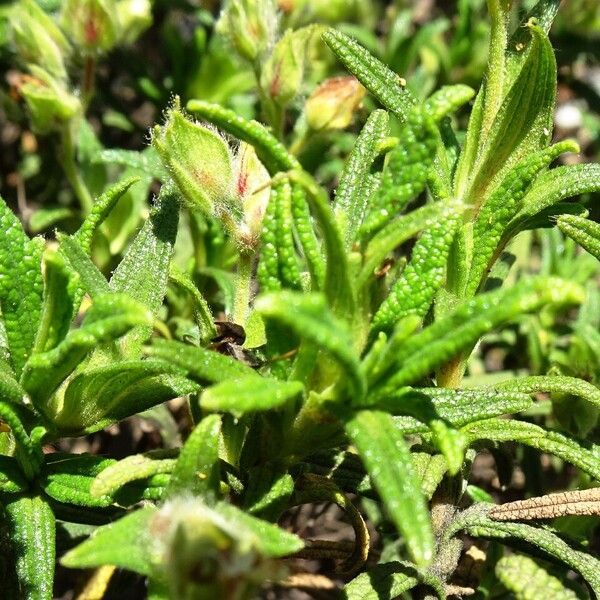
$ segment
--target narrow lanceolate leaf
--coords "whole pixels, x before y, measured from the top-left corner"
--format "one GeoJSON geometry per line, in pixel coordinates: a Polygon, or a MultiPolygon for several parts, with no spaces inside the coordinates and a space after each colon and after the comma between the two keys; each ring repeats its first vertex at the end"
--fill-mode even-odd
{"type": "Polygon", "coordinates": [[[533,38],[525,61],[517,78],[506,95],[491,125],[489,134],[485,146],[481,149],[475,167],[474,175],[468,195],[469,201],[476,205],[482,200],[485,191],[496,174],[505,171],[529,152],[537,150],[546,145],[550,138],[552,125],[552,114],[555,101],[556,87],[556,64],[552,48],[545,32],[537,26],[529,23],[528,27],[533,38]]]}
{"type": "Polygon", "coordinates": [[[47,249],[44,256],[44,299],[40,323],[35,341],[34,352],[42,352],[50,350],[63,340],[69,329],[74,310],[75,296],[77,292],[77,283],[60,255],[47,249]]]}
{"type": "Polygon", "coordinates": [[[476,92],[469,86],[462,84],[444,86],[432,94],[425,102],[424,107],[426,113],[430,115],[435,122],[439,122],[445,117],[455,112],[459,108],[471,100],[476,92]]]}
{"type": "Polygon", "coordinates": [[[550,519],[567,515],[600,515],[600,487],[590,489],[555,493],[507,503],[494,507],[488,515],[495,520],[511,520],[515,521],[541,519],[550,519]]]}
{"type": "Polygon", "coordinates": [[[187,372],[192,379],[204,385],[217,383],[249,376],[260,377],[255,371],[243,363],[225,355],[203,348],[190,346],[179,342],[156,339],[151,346],[145,347],[145,353],[150,356],[167,361],[187,372]]]}
{"type": "Polygon", "coordinates": [[[13,494],[25,492],[29,486],[29,482],[25,478],[23,473],[18,463],[13,457],[1,455],[0,458],[0,493],[5,494],[13,494]]]}
{"type": "Polygon", "coordinates": [[[130,482],[150,477],[157,474],[172,473],[177,459],[172,456],[174,452],[167,450],[159,450],[131,456],[110,465],[99,473],[92,482],[90,488],[91,495],[97,498],[107,497],[112,498],[119,489],[130,482]]]}
{"type": "Polygon", "coordinates": [[[152,522],[157,513],[157,509],[153,506],[146,506],[127,515],[108,525],[97,528],[92,536],[62,557],[61,562],[64,566],[71,568],[90,568],[110,564],[145,575],[150,575],[153,561],[160,559],[152,554],[155,546],[155,535],[151,529],[152,522]]]}
{"type": "Polygon", "coordinates": [[[260,240],[260,249],[259,260],[257,270],[257,277],[261,291],[266,292],[279,290],[282,287],[280,277],[279,261],[278,238],[277,230],[278,222],[278,213],[276,199],[277,192],[272,191],[262,221],[262,228],[260,240]]]}
{"type": "Polygon", "coordinates": [[[566,376],[531,376],[527,377],[520,377],[496,384],[494,388],[501,391],[511,391],[528,394],[543,392],[568,394],[574,396],[579,397],[595,405],[600,407],[600,390],[594,385],[584,380],[578,378],[566,376]]]}
{"type": "Polygon", "coordinates": [[[511,391],[507,392],[482,389],[471,389],[457,390],[446,388],[406,388],[393,395],[376,403],[375,407],[400,416],[394,417],[394,422],[397,427],[406,433],[427,432],[426,419],[427,414],[424,409],[419,410],[419,405],[429,401],[431,406],[434,410],[434,416],[443,419],[455,427],[461,427],[470,423],[506,414],[512,414],[529,409],[533,404],[533,400],[525,394],[511,391]]]}
{"type": "Polygon", "coordinates": [[[294,381],[288,382],[265,378],[258,379],[254,376],[238,379],[234,381],[225,381],[211,387],[203,393],[201,400],[202,408],[211,411],[229,412],[237,416],[250,412],[271,410],[281,407],[291,400],[300,396],[303,392],[303,386],[300,382],[294,381]]]}
{"type": "Polygon", "coordinates": [[[440,218],[436,224],[424,231],[413,250],[410,262],[393,286],[373,318],[372,326],[376,330],[384,330],[392,328],[398,321],[407,316],[413,314],[422,317],[427,313],[437,292],[445,280],[447,256],[460,220],[460,212],[452,212],[445,218],[440,218]]]}
{"type": "Polygon", "coordinates": [[[92,208],[79,229],[73,236],[87,254],[90,252],[93,235],[99,226],[101,225],[120,198],[124,195],[133,184],[139,181],[140,177],[131,177],[113,185],[93,203],[92,208]]]}
{"type": "Polygon", "coordinates": [[[509,226],[509,232],[514,232],[521,226],[525,225],[531,218],[548,208],[558,203],[562,200],[582,194],[600,191],[600,164],[594,163],[590,164],[584,164],[561,166],[541,174],[528,191],[522,201],[521,208],[512,220],[509,226]]]}
{"type": "Polygon", "coordinates": [[[560,580],[549,574],[547,570],[538,565],[535,561],[525,556],[518,555],[504,556],[496,563],[495,570],[496,575],[505,587],[514,594],[515,600],[528,600],[536,598],[550,598],[554,600],[577,600],[578,596],[575,592],[563,586],[560,580]]]}
{"type": "Polygon", "coordinates": [[[434,540],[428,512],[418,479],[413,469],[409,450],[402,435],[394,426],[392,417],[386,413],[374,411],[359,411],[346,425],[346,430],[352,442],[356,447],[392,521],[403,536],[412,559],[418,566],[426,566],[433,558],[434,540]]]}
{"type": "Polygon", "coordinates": [[[372,55],[354,39],[335,29],[328,29],[322,36],[325,42],[344,65],[381,104],[396,115],[401,121],[405,119],[410,108],[415,102],[413,96],[406,88],[403,80],[380,61],[372,55]]]}
{"type": "Polygon", "coordinates": [[[600,481],[600,457],[596,451],[586,448],[573,439],[553,431],[548,431],[536,425],[521,421],[508,421],[501,419],[488,419],[488,420],[476,422],[466,426],[462,430],[472,443],[479,440],[487,440],[499,442],[515,441],[547,453],[552,454],[574,465],[595,479],[600,481]]]}
{"type": "MultiPolygon", "coordinates": [[[[144,305],[156,316],[161,306],[167,289],[170,262],[177,232],[179,205],[178,194],[173,186],[166,184],[162,187],[157,203],[148,219],[114,272],[110,281],[111,290],[128,295],[144,305]]],[[[151,335],[151,325],[136,328],[124,341],[124,352],[131,357],[138,356],[141,344],[151,335]]]]}
{"type": "Polygon", "coordinates": [[[531,183],[541,170],[545,168],[563,152],[578,152],[578,144],[568,140],[554,145],[544,150],[528,156],[508,172],[501,184],[494,190],[481,208],[473,226],[473,258],[469,275],[466,292],[468,296],[473,295],[479,286],[486,273],[492,267],[491,263],[499,247],[500,242],[508,225],[520,208],[522,200],[531,183]]]}
{"type": "Polygon", "coordinates": [[[426,376],[443,363],[465,350],[471,348],[482,335],[508,322],[521,314],[536,311],[546,305],[558,307],[579,304],[583,302],[585,296],[582,288],[571,282],[555,278],[537,278],[529,280],[524,280],[512,288],[506,290],[502,289],[480,295],[460,306],[446,317],[436,322],[408,340],[400,347],[396,355],[396,364],[400,366],[393,375],[378,389],[377,393],[389,393],[405,385],[410,385],[426,376]]]}
{"type": "Polygon", "coordinates": [[[39,471],[43,458],[41,446],[30,437],[28,430],[35,417],[32,411],[27,407],[20,404],[14,404],[10,402],[0,401],[0,421],[9,427],[12,434],[16,442],[18,451],[16,457],[24,473],[28,479],[32,479],[39,471]]]}
{"type": "Polygon", "coordinates": [[[564,215],[558,218],[558,226],[564,234],[570,237],[600,261],[600,224],[594,222],[588,219],[575,215],[564,215]]]}
{"type": "Polygon", "coordinates": [[[383,173],[380,187],[374,197],[361,229],[361,235],[367,235],[377,230],[395,217],[415,198],[424,190],[438,145],[439,134],[434,119],[419,107],[415,107],[408,113],[406,122],[400,134],[401,143],[390,151],[387,164],[383,173]]]}
{"type": "Polygon", "coordinates": [[[55,562],[55,519],[51,509],[46,501],[39,496],[25,496],[10,497],[2,504],[7,516],[20,591],[19,598],[26,600],[52,600],[55,562]]]}
{"type": "Polygon", "coordinates": [[[256,303],[256,310],[268,319],[274,320],[290,328],[301,338],[315,344],[320,349],[327,353],[340,364],[354,390],[357,399],[363,396],[365,389],[365,381],[359,366],[358,357],[353,349],[354,344],[350,332],[343,322],[339,320],[329,312],[321,295],[313,294],[297,294],[290,292],[281,292],[260,297],[256,303]]]}
{"type": "Polygon", "coordinates": [[[165,361],[148,359],[150,360],[123,360],[115,363],[87,369],[77,375],[68,383],[61,401],[53,410],[53,422],[63,435],[79,435],[99,430],[117,421],[142,412],[165,401],[197,391],[199,386],[185,377],[182,370],[165,361]]]}
{"type": "Polygon", "coordinates": [[[215,498],[218,492],[219,484],[219,437],[221,425],[221,417],[217,415],[209,415],[198,424],[182,448],[166,490],[166,498],[183,493],[192,493],[211,500],[215,498]]]}
{"type": "Polygon", "coordinates": [[[248,121],[238,115],[234,111],[224,108],[218,104],[214,104],[200,100],[190,100],[186,106],[187,110],[216,125],[219,129],[228,133],[240,140],[252,144],[260,160],[269,171],[273,175],[280,171],[298,168],[299,164],[296,158],[287,152],[286,148],[268,130],[265,126],[254,120],[248,121]]]}
{"type": "Polygon", "coordinates": [[[201,341],[207,342],[216,337],[216,330],[210,307],[188,274],[180,270],[173,264],[171,264],[169,275],[170,282],[176,285],[189,294],[192,300],[193,312],[195,321],[199,328],[201,341]]]}
{"type": "Polygon", "coordinates": [[[344,236],[346,247],[351,248],[355,241],[367,209],[368,195],[365,188],[372,164],[379,154],[379,145],[388,133],[389,127],[389,116],[384,110],[376,110],[371,113],[359,135],[351,152],[346,160],[335,194],[334,209],[338,223],[340,223],[344,236]]]}
{"type": "Polygon", "coordinates": [[[374,275],[376,270],[387,256],[396,248],[423,230],[433,228],[437,222],[446,221],[451,215],[462,211],[462,204],[456,201],[444,203],[440,202],[430,203],[394,220],[380,230],[370,241],[364,253],[364,263],[359,275],[357,287],[364,285],[374,275]]]}
{"type": "Polygon", "coordinates": [[[18,219],[1,198],[0,199],[0,271],[0,311],[13,367],[17,375],[19,375],[32,350],[42,310],[42,302],[43,284],[41,268],[42,253],[44,244],[41,238],[29,239],[24,232],[18,219]]]}
{"type": "Polygon", "coordinates": [[[312,291],[315,291],[323,289],[325,278],[325,263],[320,246],[316,236],[309,205],[304,191],[300,185],[292,184],[292,204],[291,208],[294,221],[294,225],[311,278],[312,291]]]}
{"type": "MultiPolygon", "coordinates": [[[[169,175],[164,168],[156,151],[152,146],[148,146],[142,151],[134,151],[115,148],[107,149],[103,149],[94,154],[91,158],[92,163],[98,163],[112,165],[117,165],[134,169],[164,182],[169,175]]],[[[115,185],[122,185],[120,182],[115,185]]]]}
{"type": "Polygon", "coordinates": [[[0,360],[0,400],[18,404],[22,403],[25,392],[15,377],[13,372],[9,365],[5,362],[0,360]]]}
{"type": "Polygon", "coordinates": [[[352,314],[355,304],[355,291],[351,279],[345,247],[326,193],[307,173],[300,171],[294,171],[289,173],[291,181],[302,187],[306,194],[323,237],[326,253],[326,272],[323,290],[333,311],[343,317],[347,317],[352,314]]]}
{"type": "Polygon", "coordinates": [[[112,294],[108,296],[99,296],[87,312],[81,327],[71,331],[59,345],[50,351],[33,355],[28,362],[23,372],[22,382],[36,407],[43,412],[47,409],[45,402],[59,385],[84,358],[90,352],[99,344],[117,339],[138,325],[150,325],[153,321],[153,316],[146,308],[128,297],[118,294],[112,294]]]}
{"type": "Polygon", "coordinates": [[[59,232],[57,236],[60,252],[65,259],[70,268],[79,276],[79,281],[82,291],[80,294],[82,296],[84,292],[94,298],[102,294],[107,294],[111,292],[110,286],[104,276],[76,240],[71,236],[66,235],[59,232]]]}
{"type": "Polygon", "coordinates": [[[581,574],[596,595],[600,595],[600,561],[589,554],[572,549],[568,544],[559,537],[547,530],[521,523],[503,522],[495,521],[488,515],[491,505],[478,504],[463,512],[453,523],[447,533],[448,537],[463,529],[470,536],[502,540],[512,539],[518,542],[526,542],[581,574]]]}

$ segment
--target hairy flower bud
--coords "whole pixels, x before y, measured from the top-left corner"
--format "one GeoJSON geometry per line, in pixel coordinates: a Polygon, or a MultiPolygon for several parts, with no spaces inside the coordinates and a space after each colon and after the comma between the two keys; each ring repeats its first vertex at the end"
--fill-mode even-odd
{"type": "Polygon", "coordinates": [[[37,132],[43,134],[58,130],[81,110],[81,105],[79,99],[68,92],[61,82],[52,77],[49,73],[38,67],[31,65],[32,76],[25,76],[17,91],[24,99],[30,112],[32,128],[37,132]]]}
{"type": "Polygon", "coordinates": [[[61,25],[75,44],[87,53],[105,52],[109,50],[117,43],[120,30],[118,16],[117,4],[115,0],[67,0],[63,3],[61,17],[61,25]]]}
{"type": "Polygon", "coordinates": [[[226,141],[215,131],[186,118],[181,111],[176,100],[174,107],[169,111],[166,123],[162,127],[158,126],[154,129],[153,143],[163,163],[177,184],[184,199],[190,208],[199,209],[208,214],[218,215],[224,212],[238,214],[242,212],[236,201],[235,180],[232,154],[226,141]]]}
{"type": "Polygon", "coordinates": [[[18,52],[25,61],[39,66],[55,77],[66,79],[66,73],[64,58],[70,51],[68,42],[51,17],[45,13],[35,0],[23,0],[15,5],[12,17],[12,26],[13,39],[18,52]]]}
{"type": "Polygon", "coordinates": [[[230,0],[226,5],[222,13],[217,26],[218,30],[230,40],[236,51],[241,57],[253,63],[271,46],[274,40],[277,27],[276,7],[273,0],[230,0]]]}
{"type": "Polygon", "coordinates": [[[337,77],[326,80],[317,87],[305,103],[305,112],[308,125],[314,130],[333,129],[343,129],[351,123],[353,115],[365,96],[366,90],[355,77],[337,77]]]}
{"type": "Polygon", "coordinates": [[[262,71],[261,80],[261,86],[273,101],[282,107],[298,94],[303,80],[306,62],[312,43],[320,28],[314,24],[294,31],[288,29],[274,48],[262,71]]]}

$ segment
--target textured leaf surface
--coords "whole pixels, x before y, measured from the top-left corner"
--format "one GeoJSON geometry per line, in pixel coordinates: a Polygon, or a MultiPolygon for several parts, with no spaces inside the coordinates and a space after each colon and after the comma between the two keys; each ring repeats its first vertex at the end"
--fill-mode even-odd
{"type": "Polygon", "coordinates": [[[586,250],[600,261],[600,224],[594,222],[576,215],[564,215],[558,218],[558,226],[560,230],[574,240],[586,250]]]}
{"type": "Polygon", "coordinates": [[[411,94],[402,83],[401,78],[371,54],[354,39],[335,29],[329,29],[322,35],[323,39],[344,65],[381,104],[396,115],[401,121],[405,120],[408,111],[415,101],[411,94]]]}
{"type": "Polygon", "coordinates": [[[267,318],[279,322],[293,330],[300,338],[310,341],[333,357],[343,368],[356,393],[357,398],[361,397],[365,390],[365,382],[359,367],[358,357],[353,349],[353,342],[349,330],[344,324],[328,311],[322,296],[315,294],[308,294],[302,295],[291,292],[280,292],[260,297],[256,303],[256,310],[267,318]]]}
{"type": "Polygon", "coordinates": [[[0,271],[0,308],[13,369],[19,375],[33,347],[42,309],[43,282],[41,268],[43,245],[41,238],[30,240],[24,232],[20,222],[1,197],[0,200],[0,271]]]}
{"type": "Polygon", "coordinates": [[[152,323],[153,317],[145,307],[128,297],[117,294],[97,297],[92,306],[87,312],[81,327],[70,332],[58,346],[50,351],[32,356],[23,373],[23,383],[37,408],[43,411],[46,409],[45,402],[59,385],[83,359],[89,353],[100,343],[111,341],[123,335],[137,325],[145,325],[152,323]]]}
{"type": "Polygon", "coordinates": [[[447,535],[452,535],[461,530],[472,536],[504,540],[511,538],[529,543],[554,558],[560,561],[581,574],[597,596],[600,592],[600,562],[591,555],[572,549],[561,538],[547,530],[525,524],[518,523],[493,521],[488,515],[491,505],[478,504],[464,512],[452,525],[447,535]]]}
{"type": "Polygon", "coordinates": [[[52,600],[55,562],[55,519],[51,509],[45,500],[38,496],[20,496],[7,499],[3,506],[8,519],[13,550],[16,560],[16,569],[20,590],[20,598],[27,600],[52,600]]]}
{"type": "Polygon", "coordinates": [[[515,600],[533,600],[537,598],[545,598],[553,600],[577,600],[577,594],[571,590],[563,586],[559,579],[551,575],[534,561],[526,556],[513,555],[501,558],[496,565],[495,570],[497,576],[505,587],[515,594],[515,600]]]}
{"type": "Polygon", "coordinates": [[[351,248],[356,238],[366,212],[369,195],[366,191],[367,179],[372,165],[379,153],[379,145],[389,131],[389,116],[384,110],[375,110],[369,116],[355,143],[354,147],[346,160],[335,194],[334,208],[338,222],[342,222],[346,247],[351,248]]]}
{"type": "Polygon", "coordinates": [[[202,394],[201,405],[204,409],[211,411],[220,411],[229,412],[238,416],[248,412],[272,410],[282,406],[292,399],[302,394],[304,385],[296,381],[287,382],[265,378],[258,379],[254,376],[247,378],[243,378],[232,381],[225,381],[211,387],[202,394]]]}
{"type": "Polygon", "coordinates": [[[444,362],[464,350],[468,349],[484,334],[522,314],[535,311],[546,305],[552,305],[558,307],[581,303],[584,299],[583,291],[579,286],[568,281],[557,279],[536,278],[522,281],[512,288],[506,290],[502,289],[480,295],[458,307],[454,312],[413,336],[400,347],[396,356],[396,364],[401,365],[382,387],[382,393],[389,393],[400,387],[418,381],[444,362]]]}
{"type": "Polygon", "coordinates": [[[219,484],[219,436],[221,425],[221,419],[219,415],[208,415],[197,425],[181,450],[166,491],[168,497],[180,493],[192,493],[211,499],[216,496],[219,484]]]}
{"type": "Polygon", "coordinates": [[[0,456],[0,493],[8,493],[13,494],[26,491],[28,484],[22,473],[16,460],[9,456],[0,456]]]}
{"type": "Polygon", "coordinates": [[[346,430],[352,442],[356,447],[374,484],[382,499],[390,518],[405,539],[410,555],[417,565],[426,565],[433,559],[434,541],[428,510],[412,465],[410,453],[401,433],[394,426],[392,417],[385,413],[374,411],[359,411],[346,425],[346,430]]]}
{"type": "MultiPolygon", "coordinates": [[[[170,262],[177,232],[179,209],[178,193],[169,185],[163,185],[156,205],[153,209],[150,216],[128,250],[126,254],[111,277],[110,288],[116,292],[125,293],[147,307],[155,316],[160,308],[167,289],[170,262]]],[[[141,344],[151,335],[151,325],[137,327],[123,342],[126,353],[130,356],[138,356],[141,344]]]]}

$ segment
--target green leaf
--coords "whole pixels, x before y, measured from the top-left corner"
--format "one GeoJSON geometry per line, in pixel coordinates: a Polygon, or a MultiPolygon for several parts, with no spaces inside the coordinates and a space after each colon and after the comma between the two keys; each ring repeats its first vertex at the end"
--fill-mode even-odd
{"type": "Polygon", "coordinates": [[[57,236],[60,252],[71,268],[78,275],[83,292],[88,293],[92,299],[103,294],[107,294],[111,293],[111,289],[105,277],[76,240],[71,236],[66,235],[59,232],[57,236]]]}
{"type": "Polygon", "coordinates": [[[500,247],[500,242],[511,220],[519,210],[523,198],[531,183],[541,170],[545,168],[562,153],[579,151],[578,145],[570,140],[566,140],[536,153],[529,155],[509,171],[500,185],[493,191],[480,210],[475,220],[472,237],[473,251],[473,257],[467,283],[466,295],[470,296],[474,294],[491,268],[500,247]]]}
{"type": "Polygon", "coordinates": [[[596,595],[600,594],[600,561],[589,554],[572,549],[561,538],[547,530],[522,523],[504,522],[495,521],[489,518],[488,513],[493,505],[477,504],[466,510],[453,522],[446,535],[451,536],[463,529],[470,536],[502,540],[513,539],[530,544],[555,559],[565,564],[582,575],[596,595]]]}
{"type": "Polygon", "coordinates": [[[375,110],[369,116],[357,139],[351,152],[346,160],[335,194],[334,209],[337,220],[344,235],[346,248],[352,248],[365,215],[369,198],[365,188],[371,168],[380,151],[379,146],[389,131],[389,118],[387,112],[380,110],[375,110]]]}
{"type": "Polygon", "coordinates": [[[594,385],[584,380],[574,377],[555,375],[557,376],[538,376],[520,377],[495,384],[494,389],[502,391],[511,391],[528,394],[534,394],[540,392],[545,392],[567,394],[581,398],[594,405],[600,406],[600,389],[594,385]]]}
{"type": "Polygon", "coordinates": [[[388,295],[382,303],[373,318],[372,326],[374,330],[389,329],[402,319],[412,314],[424,317],[431,305],[437,292],[441,287],[445,279],[447,258],[460,218],[461,213],[457,211],[448,213],[443,217],[439,217],[437,222],[431,227],[424,231],[412,251],[411,260],[398,279],[393,285],[388,295]]]}
{"type": "MultiPolygon", "coordinates": [[[[157,314],[162,304],[167,288],[170,264],[177,231],[179,211],[178,193],[169,185],[163,185],[156,205],[151,212],[150,217],[146,222],[111,277],[110,288],[116,292],[127,294],[148,308],[153,315],[157,314]]],[[[130,357],[137,357],[141,344],[151,335],[151,325],[136,328],[124,341],[124,351],[130,357]]]]}
{"type": "Polygon", "coordinates": [[[22,403],[25,392],[19,383],[15,378],[12,370],[6,362],[0,360],[0,400],[18,404],[22,403]]]}
{"type": "Polygon", "coordinates": [[[194,319],[200,330],[200,341],[207,342],[216,337],[216,330],[212,315],[208,304],[188,274],[178,269],[175,264],[171,264],[169,275],[169,280],[178,286],[189,294],[193,303],[194,319]]]}
{"type": "Polygon", "coordinates": [[[461,84],[443,86],[437,90],[425,101],[424,106],[425,111],[437,124],[445,117],[455,112],[459,108],[471,100],[476,92],[469,86],[461,84]]]}
{"type": "Polygon", "coordinates": [[[186,345],[179,342],[156,339],[151,346],[145,347],[145,353],[149,356],[164,360],[186,371],[192,379],[202,384],[213,384],[252,376],[261,377],[255,371],[243,363],[225,355],[207,349],[186,345]]]}
{"type": "Polygon", "coordinates": [[[44,243],[41,238],[29,239],[24,232],[20,222],[0,196],[0,229],[3,233],[0,239],[0,308],[12,364],[17,375],[19,375],[33,348],[42,310],[42,302],[43,284],[41,268],[41,262],[44,243]]]}
{"type": "Polygon", "coordinates": [[[584,291],[577,285],[571,282],[554,278],[535,278],[523,280],[512,288],[496,290],[479,296],[464,303],[447,316],[407,340],[399,349],[394,360],[399,367],[379,389],[377,395],[390,393],[402,386],[417,382],[449,359],[472,347],[482,335],[510,321],[521,314],[537,311],[545,305],[558,307],[578,304],[584,301],[584,291]]]}
{"type": "Polygon", "coordinates": [[[299,551],[304,547],[304,542],[296,535],[283,530],[278,526],[252,516],[232,505],[224,502],[219,502],[214,506],[215,511],[228,520],[232,527],[238,530],[241,538],[252,540],[253,545],[265,556],[275,558],[283,557],[299,551]]]}
{"type": "Polygon", "coordinates": [[[289,500],[294,491],[294,480],[291,475],[282,469],[275,468],[270,465],[261,465],[251,470],[248,476],[248,485],[245,492],[245,510],[252,515],[272,521],[276,521],[288,505],[289,500]]]}
{"type": "Polygon", "coordinates": [[[173,452],[169,450],[156,450],[141,454],[131,455],[117,462],[113,462],[95,476],[89,490],[92,496],[98,498],[108,497],[113,498],[119,489],[128,483],[141,479],[145,479],[157,474],[172,473],[177,459],[172,457],[173,452]]]}
{"type": "Polygon", "coordinates": [[[66,337],[75,309],[75,299],[77,291],[77,282],[59,254],[47,249],[44,255],[44,299],[41,317],[33,351],[35,353],[43,352],[53,349],[66,337]]]}
{"type": "Polygon", "coordinates": [[[67,434],[76,435],[96,431],[122,419],[141,412],[165,401],[197,391],[198,386],[184,377],[180,369],[165,361],[159,360],[126,360],[115,363],[87,369],[75,376],[68,384],[64,392],[64,396],[54,410],[53,422],[63,435],[67,434]]]}
{"type": "Polygon", "coordinates": [[[425,188],[430,170],[438,147],[439,133],[435,122],[422,107],[415,107],[408,113],[406,121],[400,133],[401,143],[389,152],[387,164],[383,172],[380,188],[375,194],[361,229],[361,235],[367,235],[373,233],[405,209],[409,202],[417,197],[425,188]]]}
{"type": "Polygon", "coordinates": [[[18,462],[26,477],[30,480],[39,472],[40,466],[43,460],[43,456],[39,439],[32,439],[33,436],[28,433],[32,425],[36,421],[36,417],[30,409],[22,404],[15,404],[8,402],[0,401],[0,420],[9,426],[17,446],[15,455],[18,462]]]}
{"type": "Polygon", "coordinates": [[[391,519],[404,537],[409,553],[416,564],[422,566],[429,564],[433,558],[435,544],[427,507],[411,462],[410,453],[402,435],[394,426],[392,417],[385,413],[374,411],[359,411],[346,425],[346,430],[352,442],[356,447],[374,484],[380,495],[391,519]]]}
{"type": "Polygon", "coordinates": [[[315,182],[307,173],[299,171],[293,171],[289,173],[291,180],[301,186],[306,193],[323,237],[326,253],[326,272],[323,290],[333,311],[344,317],[351,315],[355,303],[354,290],[350,276],[347,256],[345,247],[326,193],[315,182]]]}
{"type": "Polygon", "coordinates": [[[91,159],[93,163],[97,163],[111,165],[117,165],[131,168],[144,173],[165,182],[168,175],[162,166],[160,159],[151,145],[141,151],[126,150],[118,148],[104,149],[96,152],[91,159]]]}
{"type": "Polygon", "coordinates": [[[89,254],[94,233],[106,218],[118,201],[128,190],[132,185],[141,179],[138,177],[131,177],[113,185],[94,202],[92,208],[79,229],[73,236],[85,252],[89,254]]]}
{"type": "Polygon", "coordinates": [[[94,478],[88,474],[54,471],[55,472],[45,473],[40,483],[45,494],[55,501],[70,505],[94,508],[111,506],[112,500],[108,495],[97,496],[91,493],[91,488],[94,478]]]}
{"type": "Polygon", "coordinates": [[[382,105],[396,115],[402,121],[406,119],[408,112],[415,101],[412,95],[408,90],[400,77],[371,54],[355,40],[341,32],[334,29],[328,29],[322,36],[325,42],[349,71],[353,74],[382,105]]]}
{"type": "Polygon", "coordinates": [[[522,201],[520,210],[510,222],[507,233],[516,231],[536,215],[564,199],[582,194],[600,191],[600,164],[583,164],[560,166],[542,174],[538,178],[530,188],[522,201]]]}
{"type": "Polygon", "coordinates": [[[62,557],[61,564],[69,568],[91,568],[109,564],[145,575],[150,575],[152,571],[152,566],[154,562],[158,563],[162,557],[154,555],[157,547],[154,539],[155,535],[150,527],[158,511],[154,506],[145,506],[108,525],[98,528],[90,538],[70,551],[62,557]]]}
{"type": "Polygon", "coordinates": [[[461,430],[468,438],[470,444],[480,440],[487,440],[495,442],[501,442],[514,441],[556,456],[567,462],[571,463],[597,480],[600,480],[600,455],[594,447],[588,448],[571,438],[554,431],[548,431],[536,425],[521,421],[497,419],[489,419],[469,424],[461,430]]]}
{"type": "Polygon", "coordinates": [[[311,278],[312,290],[314,291],[323,289],[325,278],[325,264],[320,246],[316,236],[309,205],[307,201],[306,195],[302,187],[296,184],[292,184],[292,200],[291,209],[298,241],[299,241],[304,255],[311,278]]]}
{"type": "Polygon", "coordinates": [[[167,498],[182,493],[192,493],[210,499],[214,499],[218,493],[220,472],[219,471],[219,438],[222,418],[218,415],[208,415],[198,424],[182,448],[165,493],[167,498]]]}
{"type": "Polygon", "coordinates": [[[600,224],[576,215],[564,215],[558,218],[558,226],[564,234],[571,238],[596,258],[600,261],[600,224]]]}
{"type": "Polygon", "coordinates": [[[0,493],[5,494],[12,494],[26,492],[28,485],[28,483],[19,467],[18,463],[13,457],[0,455],[0,493]]]}
{"type": "Polygon", "coordinates": [[[62,342],[52,350],[31,356],[23,372],[22,381],[24,387],[31,397],[33,403],[42,413],[47,411],[46,401],[61,383],[95,347],[104,342],[112,341],[123,335],[138,325],[152,325],[153,315],[142,305],[128,297],[117,294],[106,296],[98,296],[91,307],[87,312],[81,327],[70,332],[62,342]]]}
{"type": "Polygon", "coordinates": [[[518,76],[506,94],[499,108],[490,111],[494,118],[483,146],[479,148],[478,158],[472,170],[471,184],[464,198],[466,203],[467,198],[476,205],[480,203],[485,191],[494,180],[496,175],[505,173],[512,165],[530,152],[538,150],[546,145],[550,138],[552,127],[552,117],[556,92],[556,64],[552,48],[545,32],[534,24],[528,22],[527,26],[532,36],[532,40],[525,60],[518,76]]]}
{"type": "Polygon", "coordinates": [[[359,274],[357,287],[364,285],[373,275],[384,259],[396,248],[414,236],[422,230],[432,228],[438,221],[443,221],[462,208],[462,204],[453,201],[445,203],[435,202],[418,208],[392,221],[380,230],[370,241],[365,251],[363,265],[359,274]]]}
{"type": "Polygon", "coordinates": [[[28,225],[29,230],[33,233],[39,233],[47,230],[55,224],[61,221],[75,217],[75,212],[73,209],[66,207],[54,207],[50,208],[40,207],[31,215],[28,225]]]}
{"type": "Polygon", "coordinates": [[[46,501],[41,496],[20,496],[7,498],[3,505],[4,510],[7,515],[13,552],[16,560],[16,571],[19,583],[20,593],[19,598],[26,600],[52,600],[55,562],[55,520],[53,512],[46,501]]]}
{"type": "Polygon", "coordinates": [[[269,171],[273,175],[280,171],[295,169],[300,166],[296,158],[287,152],[285,146],[278,141],[276,137],[271,134],[266,127],[254,120],[248,121],[237,115],[234,111],[224,108],[218,104],[214,104],[200,100],[190,100],[185,108],[191,112],[216,125],[219,129],[228,133],[240,140],[251,144],[255,149],[259,159],[269,171]]]}
{"type": "Polygon", "coordinates": [[[353,349],[354,345],[350,332],[345,324],[328,311],[322,295],[312,294],[303,294],[283,291],[262,296],[256,301],[255,307],[258,312],[268,319],[274,320],[290,328],[301,338],[313,343],[318,348],[329,354],[343,369],[354,390],[354,396],[358,402],[366,390],[364,378],[360,370],[358,357],[353,349]]]}
{"type": "Polygon", "coordinates": [[[528,600],[532,598],[550,598],[554,600],[577,600],[577,594],[564,586],[559,579],[550,575],[548,571],[526,556],[516,555],[502,557],[495,565],[495,574],[505,587],[515,595],[515,600],[528,600]]]}
{"type": "Polygon", "coordinates": [[[201,401],[201,407],[209,411],[230,412],[237,417],[249,412],[264,411],[280,408],[293,399],[302,395],[304,387],[300,382],[295,381],[287,382],[265,378],[258,379],[253,376],[230,381],[225,381],[211,387],[202,394],[201,401]]]}

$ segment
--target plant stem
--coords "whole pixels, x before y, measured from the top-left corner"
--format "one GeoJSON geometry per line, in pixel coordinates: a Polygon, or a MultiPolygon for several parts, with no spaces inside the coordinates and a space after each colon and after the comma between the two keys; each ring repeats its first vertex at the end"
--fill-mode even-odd
{"type": "Polygon", "coordinates": [[[91,101],[94,91],[94,85],[96,61],[95,57],[91,55],[88,55],[85,60],[82,87],[82,102],[85,113],[91,101]]]}
{"type": "Polygon", "coordinates": [[[90,212],[93,204],[93,199],[80,173],[75,160],[75,147],[73,138],[72,123],[67,123],[63,128],[61,134],[62,143],[61,156],[61,162],[66,176],[80,204],[82,211],[86,214],[90,212]]]}
{"type": "Polygon", "coordinates": [[[254,253],[246,250],[241,250],[238,264],[233,313],[233,321],[239,325],[244,326],[248,316],[250,299],[250,288],[252,280],[253,262],[254,253]]]}

